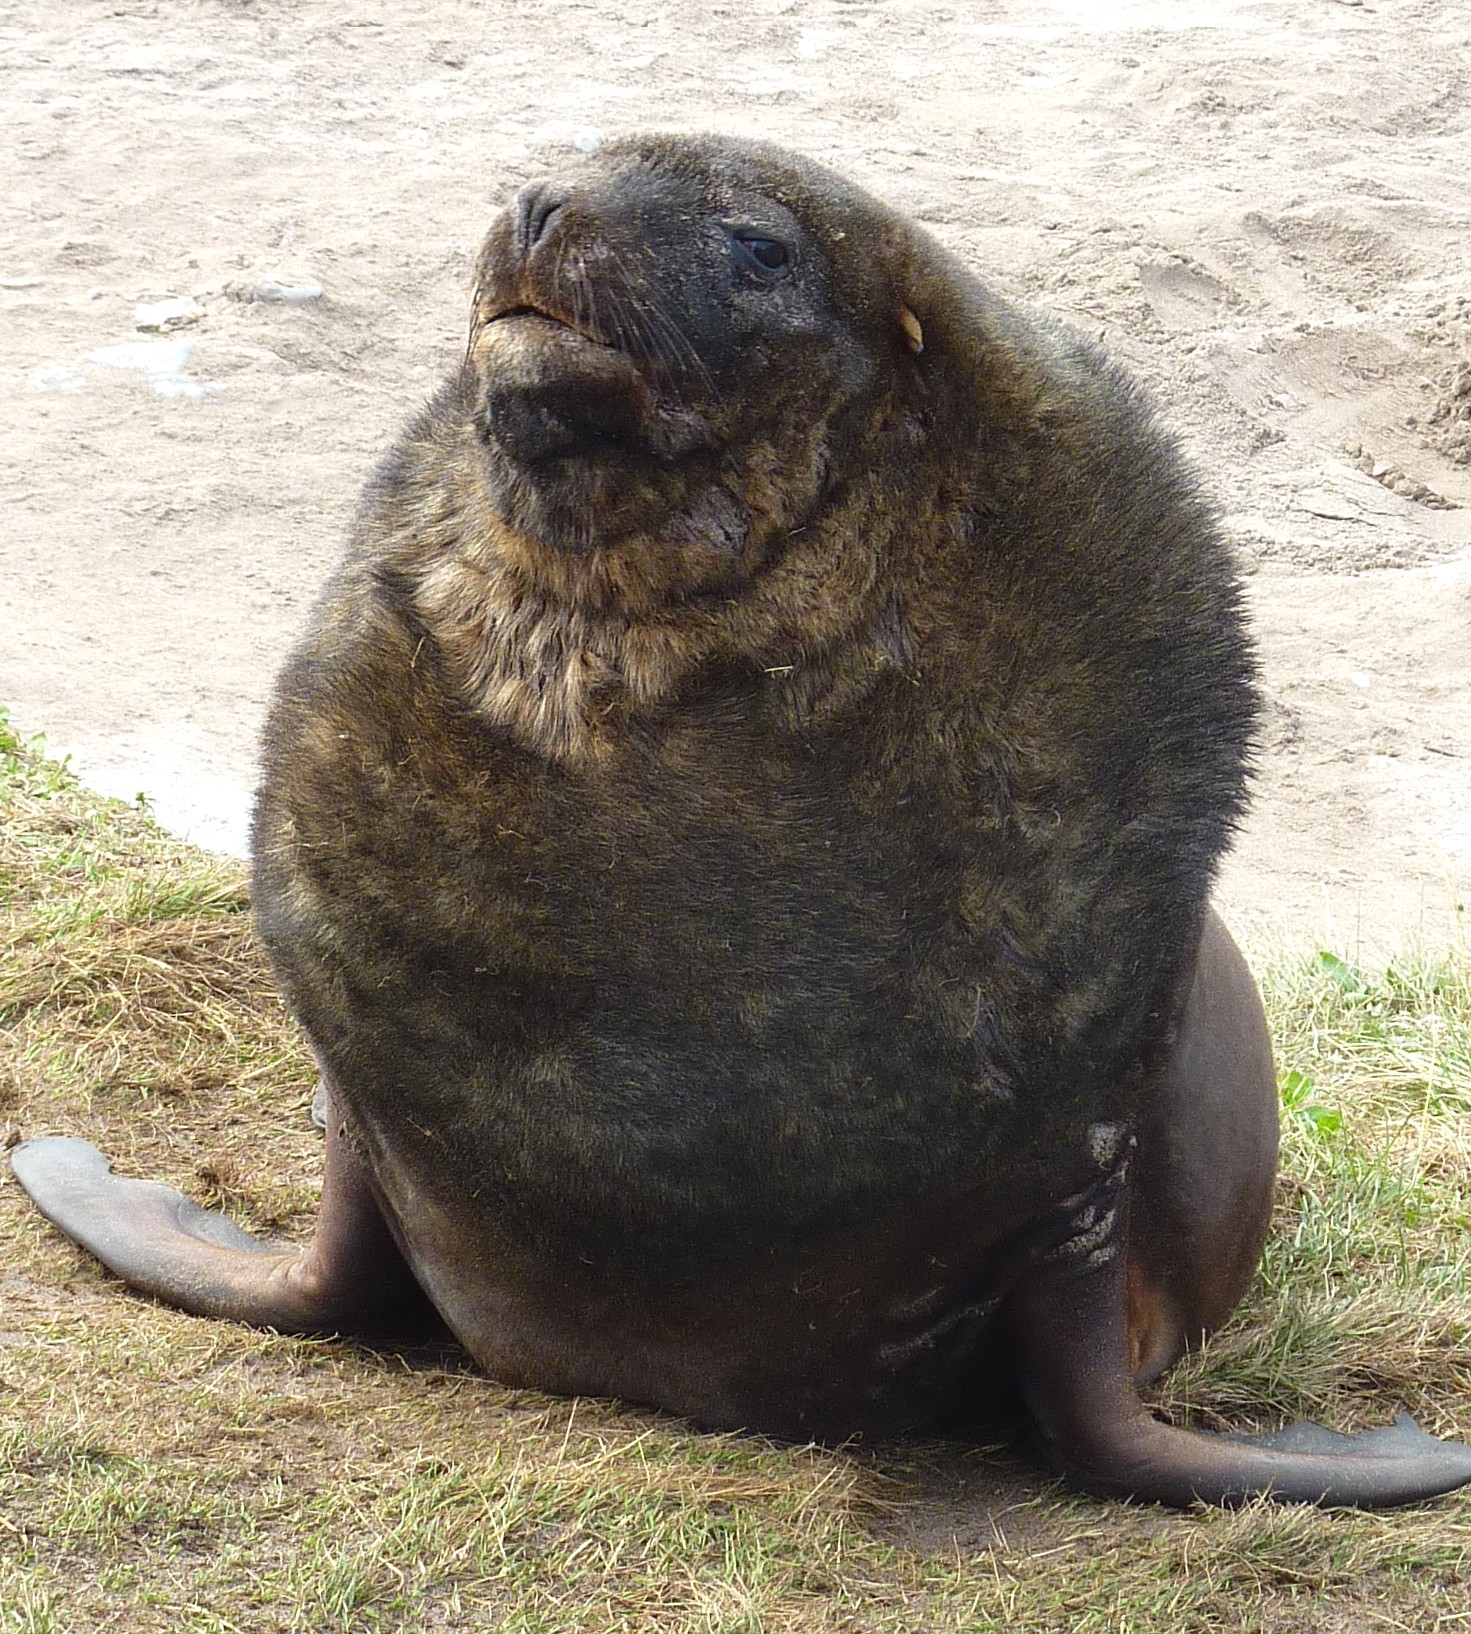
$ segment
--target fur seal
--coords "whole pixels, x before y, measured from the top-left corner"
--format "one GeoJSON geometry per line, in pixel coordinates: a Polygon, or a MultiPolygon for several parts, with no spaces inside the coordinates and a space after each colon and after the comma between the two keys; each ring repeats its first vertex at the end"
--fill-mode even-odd
{"type": "Polygon", "coordinates": [[[164,1187],[116,1177],[84,1142],[39,1139],[16,1149],[14,1171],[46,1215],[135,1287],[193,1311],[301,1331],[404,1329],[440,1316],[488,1373],[506,1382],[655,1404],[708,1425],[824,1439],[933,1426],[1015,1388],[1050,1463],[1087,1490],[1182,1504],[1250,1497],[1390,1505],[1471,1482],[1471,1449],[1398,1426],[1348,1438],[1300,1424],[1269,1438],[1209,1437],[1156,1422],[1135,1391],[1227,1315],[1252,1275],[1266,1230],[1277,1144],[1271,1048],[1253,979],[1206,899],[1242,803],[1257,703],[1234,570],[1206,505],[1134,387],[1100,352],[1003,302],[913,225],[818,165],[760,144],[658,134],[615,142],[573,172],[525,188],[493,225],[479,262],[468,356],[370,480],[350,551],[277,685],[253,835],[257,923],[284,990],[316,1053],[330,1098],[321,1222],[305,1251],[270,1249],[164,1187]]]}

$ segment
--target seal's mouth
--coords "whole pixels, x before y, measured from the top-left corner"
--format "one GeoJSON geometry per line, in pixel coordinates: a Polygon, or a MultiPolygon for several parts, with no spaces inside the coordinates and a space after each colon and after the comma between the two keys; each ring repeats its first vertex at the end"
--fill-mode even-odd
{"type": "Polygon", "coordinates": [[[617,272],[621,264],[588,252],[554,260],[541,253],[526,265],[504,265],[492,255],[478,284],[469,354],[480,380],[482,436],[506,482],[536,486],[540,506],[576,511],[583,531],[594,500],[605,517],[615,489],[644,490],[708,440],[707,422],[690,401],[689,387],[699,382],[697,354],[665,306],[617,272]],[[593,281],[584,260],[593,259],[606,275],[593,281]]]}
{"type": "Polygon", "coordinates": [[[512,298],[483,306],[473,349],[481,375],[484,432],[511,462],[525,471],[567,461],[634,463],[649,452],[651,388],[631,356],[573,313],[529,300],[518,290],[512,298]]]}
{"type": "Polygon", "coordinates": [[[593,329],[587,322],[562,312],[522,301],[517,303],[489,307],[483,318],[484,325],[519,322],[545,326],[556,331],[569,332],[585,341],[612,351],[618,351],[622,349],[593,329]]]}

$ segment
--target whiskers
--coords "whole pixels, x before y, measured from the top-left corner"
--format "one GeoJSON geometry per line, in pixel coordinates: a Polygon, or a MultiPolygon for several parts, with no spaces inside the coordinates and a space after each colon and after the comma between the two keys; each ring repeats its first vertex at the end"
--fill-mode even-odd
{"type": "Polygon", "coordinates": [[[525,262],[513,262],[503,250],[475,279],[465,358],[473,363],[487,324],[500,313],[513,310],[538,310],[602,344],[616,348],[673,383],[709,391],[713,386],[712,374],[671,299],[637,266],[635,257],[598,235],[574,230],[557,232],[555,243],[543,241],[525,262]]]}
{"type": "Polygon", "coordinates": [[[595,253],[595,269],[590,271],[588,251],[568,238],[559,245],[552,275],[552,292],[560,310],[569,315],[580,331],[626,352],[640,363],[675,378],[685,377],[706,388],[711,385],[710,371],[663,296],[622,256],[610,247],[599,245],[595,253]]]}
{"type": "Polygon", "coordinates": [[[486,321],[483,308],[483,286],[478,279],[473,288],[470,318],[463,362],[467,365],[473,364],[479,340],[486,321]]]}

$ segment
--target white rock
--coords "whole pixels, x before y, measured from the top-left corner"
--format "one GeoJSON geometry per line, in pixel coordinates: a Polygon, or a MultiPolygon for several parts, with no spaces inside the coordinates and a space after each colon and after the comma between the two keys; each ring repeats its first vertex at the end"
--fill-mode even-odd
{"type": "Polygon", "coordinates": [[[606,140],[603,133],[598,127],[561,122],[544,124],[533,131],[530,138],[533,143],[554,147],[569,146],[577,152],[588,155],[597,152],[606,140]]]}
{"type": "Polygon", "coordinates": [[[203,308],[189,297],[170,297],[156,302],[139,304],[133,309],[134,326],[141,332],[166,332],[194,325],[204,315],[203,308]]]}
{"type": "Polygon", "coordinates": [[[38,369],[31,374],[28,380],[29,389],[58,391],[77,394],[85,389],[85,379],[65,365],[50,365],[38,369]]]}
{"type": "Polygon", "coordinates": [[[306,275],[293,271],[278,271],[267,274],[249,286],[249,299],[264,303],[304,303],[322,299],[325,286],[306,275]]]}

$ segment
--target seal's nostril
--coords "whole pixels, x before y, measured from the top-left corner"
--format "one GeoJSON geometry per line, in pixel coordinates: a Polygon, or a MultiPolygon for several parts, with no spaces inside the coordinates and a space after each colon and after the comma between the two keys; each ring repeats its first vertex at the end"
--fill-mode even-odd
{"type": "Polygon", "coordinates": [[[514,235],[517,249],[522,256],[528,255],[544,234],[552,218],[567,202],[567,193],[561,188],[551,183],[535,183],[523,188],[516,196],[513,207],[514,235]]]}

